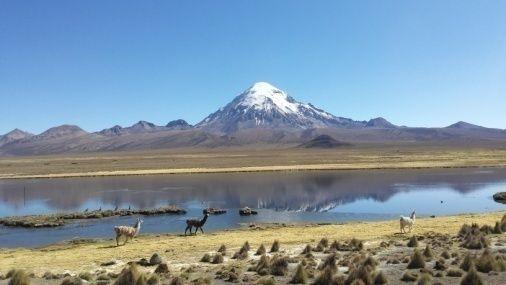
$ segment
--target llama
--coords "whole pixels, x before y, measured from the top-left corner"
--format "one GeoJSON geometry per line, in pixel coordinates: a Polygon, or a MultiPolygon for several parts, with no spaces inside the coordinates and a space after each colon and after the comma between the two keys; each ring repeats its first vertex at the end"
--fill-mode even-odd
{"type": "Polygon", "coordinates": [[[206,222],[209,215],[207,212],[201,220],[195,219],[187,219],[186,222],[187,226],[185,230],[185,237],[188,230],[190,231],[190,236],[192,233],[192,228],[195,227],[195,233],[196,235],[199,228],[203,234],[204,232],[202,228],[203,226],[206,222]]]}
{"type": "Polygon", "coordinates": [[[139,233],[141,225],[143,221],[139,218],[137,218],[137,221],[133,227],[127,226],[118,226],[114,227],[114,231],[116,232],[116,238],[117,246],[119,246],[119,240],[123,235],[125,238],[124,245],[127,243],[128,239],[133,239],[139,233]]]}
{"type": "Polygon", "coordinates": [[[405,228],[408,227],[410,233],[415,222],[416,218],[415,211],[413,211],[410,216],[411,217],[405,217],[401,215],[400,220],[400,229],[401,233],[406,233],[405,228]]]}

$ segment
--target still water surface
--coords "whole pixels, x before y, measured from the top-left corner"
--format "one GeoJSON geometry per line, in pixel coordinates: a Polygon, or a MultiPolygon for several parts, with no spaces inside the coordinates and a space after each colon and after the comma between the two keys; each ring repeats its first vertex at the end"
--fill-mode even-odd
{"type": "MultiPolygon", "coordinates": [[[[379,170],[252,173],[180,175],[52,179],[13,180],[0,180],[0,216],[39,214],[115,208],[152,208],[175,204],[189,211],[185,216],[164,216],[144,217],[142,233],[183,232],[185,227],[185,219],[189,217],[200,217],[204,207],[215,207],[228,209],[228,214],[210,217],[203,230],[212,231],[237,227],[246,223],[277,222],[297,223],[302,222],[339,222],[355,220],[376,220],[397,218],[401,214],[407,215],[415,208],[420,216],[503,210],[506,206],[493,202],[492,196],[495,192],[506,191],[506,169],[435,169],[431,170],[379,170]],[[259,216],[239,217],[238,209],[245,206],[259,209],[259,216]]],[[[113,225],[134,224],[135,216],[76,222],[56,229],[25,229],[0,227],[0,247],[38,246],[76,238],[113,237],[113,225]]]]}

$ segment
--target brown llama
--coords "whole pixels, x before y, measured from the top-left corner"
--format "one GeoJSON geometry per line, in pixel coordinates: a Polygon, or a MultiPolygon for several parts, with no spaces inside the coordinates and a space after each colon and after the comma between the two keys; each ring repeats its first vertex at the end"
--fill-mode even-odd
{"type": "Polygon", "coordinates": [[[207,212],[201,220],[195,219],[187,219],[186,222],[187,226],[185,230],[185,236],[188,230],[190,231],[190,236],[192,233],[192,228],[195,227],[195,235],[196,235],[199,228],[203,234],[204,232],[202,228],[206,222],[209,215],[207,212]]]}
{"type": "Polygon", "coordinates": [[[141,224],[144,221],[139,218],[137,218],[137,220],[134,226],[133,227],[127,226],[118,226],[114,227],[114,231],[116,232],[116,238],[117,246],[119,246],[119,240],[123,235],[125,238],[124,244],[126,244],[128,240],[128,239],[132,239],[138,234],[140,230],[141,224]]]}

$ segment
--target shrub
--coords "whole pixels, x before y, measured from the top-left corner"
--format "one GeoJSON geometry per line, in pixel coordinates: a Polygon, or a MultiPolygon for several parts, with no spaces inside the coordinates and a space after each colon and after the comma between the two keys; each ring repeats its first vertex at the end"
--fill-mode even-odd
{"type": "Polygon", "coordinates": [[[278,252],[280,248],[280,244],[278,240],[275,240],[272,245],[271,248],[270,252],[278,252]]]}
{"type": "Polygon", "coordinates": [[[474,266],[471,266],[471,267],[468,272],[461,281],[461,285],[479,285],[484,284],[477,272],[474,266]]]}
{"type": "Polygon", "coordinates": [[[226,246],[223,244],[222,244],[217,251],[217,252],[223,254],[221,255],[226,255],[226,246]]]}
{"type": "Polygon", "coordinates": [[[77,277],[67,277],[59,284],[64,285],[79,285],[83,284],[82,279],[81,279],[77,277]]]}
{"type": "Polygon", "coordinates": [[[432,285],[432,277],[428,274],[422,274],[418,280],[417,285],[432,285]]]}
{"type": "Polygon", "coordinates": [[[213,258],[211,263],[216,264],[220,264],[224,262],[224,259],[222,254],[215,254],[213,258]]]}
{"type": "Polygon", "coordinates": [[[506,214],[504,215],[503,216],[500,223],[500,227],[502,232],[506,232],[506,214]]]}
{"type": "Polygon", "coordinates": [[[448,270],[447,275],[447,276],[452,277],[460,277],[464,274],[463,273],[460,269],[454,268],[452,268],[448,270]]]}
{"type": "Polygon", "coordinates": [[[307,275],[305,267],[301,264],[299,264],[290,282],[290,283],[295,284],[306,284],[307,282],[307,275]]]}
{"type": "Polygon", "coordinates": [[[22,270],[12,270],[8,272],[7,277],[10,277],[10,279],[8,283],[8,285],[28,285],[31,283],[30,280],[29,276],[22,270]]]}
{"type": "Polygon", "coordinates": [[[486,235],[482,232],[477,224],[472,224],[471,226],[464,224],[461,228],[459,232],[459,236],[461,240],[461,246],[465,248],[472,249],[481,249],[488,246],[490,242],[485,236],[486,235]]]}
{"type": "Polygon", "coordinates": [[[424,268],[425,266],[425,262],[421,254],[418,249],[415,249],[410,261],[407,266],[408,269],[424,268]]]}
{"type": "Polygon", "coordinates": [[[426,258],[431,259],[433,257],[433,253],[430,247],[428,246],[430,245],[427,245],[423,252],[423,254],[426,258]]]}
{"type": "Polygon", "coordinates": [[[274,257],[273,257],[270,263],[270,271],[272,275],[278,276],[282,276],[286,275],[288,268],[288,258],[286,257],[276,256],[274,257]]]}
{"type": "Polygon", "coordinates": [[[336,250],[340,250],[342,246],[341,243],[336,240],[334,240],[334,242],[330,245],[330,249],[336,250]]]}
{"type": "Polygon", "coordinates": [[[418,241],[416,237],[417,236],[412,236],[409,240],[407,244],[408,247],[417,247],[418,245],[418,241]]]}
{"type": "Polygon", "coordinates": [[[401,278],[402,281],[408,282],[412,282],[417,280],[418,279],[418,275],[416,273],[408,271],[405,271],[401,278]]]}
{"type": "Polygon", "coordinates": [[[207,253],[201,258],[201,260],[199,261],[204,262],[210,262],[211,260],[211,255],[207,253]]]}
{"type": "Polygon", "coordinates": [[[381,285],[388,284],[388,281],[386,277],[382,271],[379,271],[376,275],[374,279],[374,284],[377,285],[381,285]]]}
{"type": "Polygon", "coordinates": [[[266,249],[264,245],[262,243],[258,249],[257,248],[256,255],[262,255],[266,253],[266,249]]]}
{"type": "Polygon", "coordinates": [[[378,261],[377,261],[371,256],[369,256],[364,260],[363,265],[365,266],[369,266],[373,269],[375,269],[378,264],[379,264],[378,261]]]}
{"type": "Polygon", "coordinates": [[[247,240],[243,245],[244,248],[248,251],[251,249],[250,246],[249,242],[247,240]]]}
{"type": "Polygon", "coordinates": [[[162,263],[158,265],[154,272],[154,273],[161,274],[165,274],[169,273],[169,269],[167,263],[162,263]]]}
{"type": "Polygon", "coordinates": [[[139,281],[142,282],[142,280],[138,280],[144,275],[140,273],[135,263],[132,263],[131,265],[123,269],[114,284],[117,285],[133,284],[137,285],[139,281]]]}
{"type": "Polygon", "coordinates": [[[480,229],[480,231],[486,235],[492,234],[493,232],[493,227],[492,227],[489,225],[483,225],[480,229]]]}
{"type": "Polygon", "coordinates": [[[88,281],[88,282],[92,280],[93,278],[92,274],[88,272],[82,272],[77,276],[82,279],[88,281]]]}

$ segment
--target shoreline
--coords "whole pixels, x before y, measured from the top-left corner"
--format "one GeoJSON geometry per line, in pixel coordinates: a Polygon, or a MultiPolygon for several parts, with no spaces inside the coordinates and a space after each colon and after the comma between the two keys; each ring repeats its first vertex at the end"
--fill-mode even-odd
{"type": "Polygon", "coordinates": [[[344,240],[355,238],[364,240],[366,245],[376,244],[382,240],[404,240],[413,234],[420,235],[431,233],[450,235],[456,235],[463,223],[475,223],[492,225],[504,215],[506,211],[493,212],[476,214],[466,214],[417,219],[416,225],[412,234],[399,234],[399,219],[392,220],[369,222],[352,222],[341,224],[299,224],[291,225],[275,224],[257,225],[231,230],[226,230],[186,237],[182,235],[172,234],[153,234],[141,235],[124,246],[116,247],[112,234],[110,239],[104,239],[78,243],[63,243],[36,248],[0,249],[0,269],[4,271],[13,268],[24,269],[39,274],[49,271],[62,272],[66,271],[77,272],[95,270],[103,263],[112,260],[120,260],[121,264],[142,258],[149,258],[155,251],[174,264],[191,264],[197,262],[202,255],[214,250],[224,243],[232,251],[240,247],[245,241],[249,241],[254,249],[262,243],[269,244],[274,240],[279,240],[284,247],[291,249],[303,247],[306,243],[313,243],[321,238],[344,240]]]}
{"type": "Polygon", "coordinates": [[[151,169],[126,170],[110,171],[82,172],[66,173],[35,174],[27,175],[5,174],[0,174],[0,180],[42,179],[80,178],[105,177],[132,176],[166,175],[187,174],[208,174],[231,173],[247,173],[270,172],[286,172],[309,171],[338,171],[361,170],[406,170],[429,169],[471,169],[469,168],[483,169],[506,168],[506,164],[494,165],[479,164],[473,165],[462,165],[447,163],[421,162],[399,162],[394,164],[380,163],[373,165],[335,164],[319,164],[297,165],[283,165],[263,166],[241,167],[207,168],[195,168],[151,169]]]}

